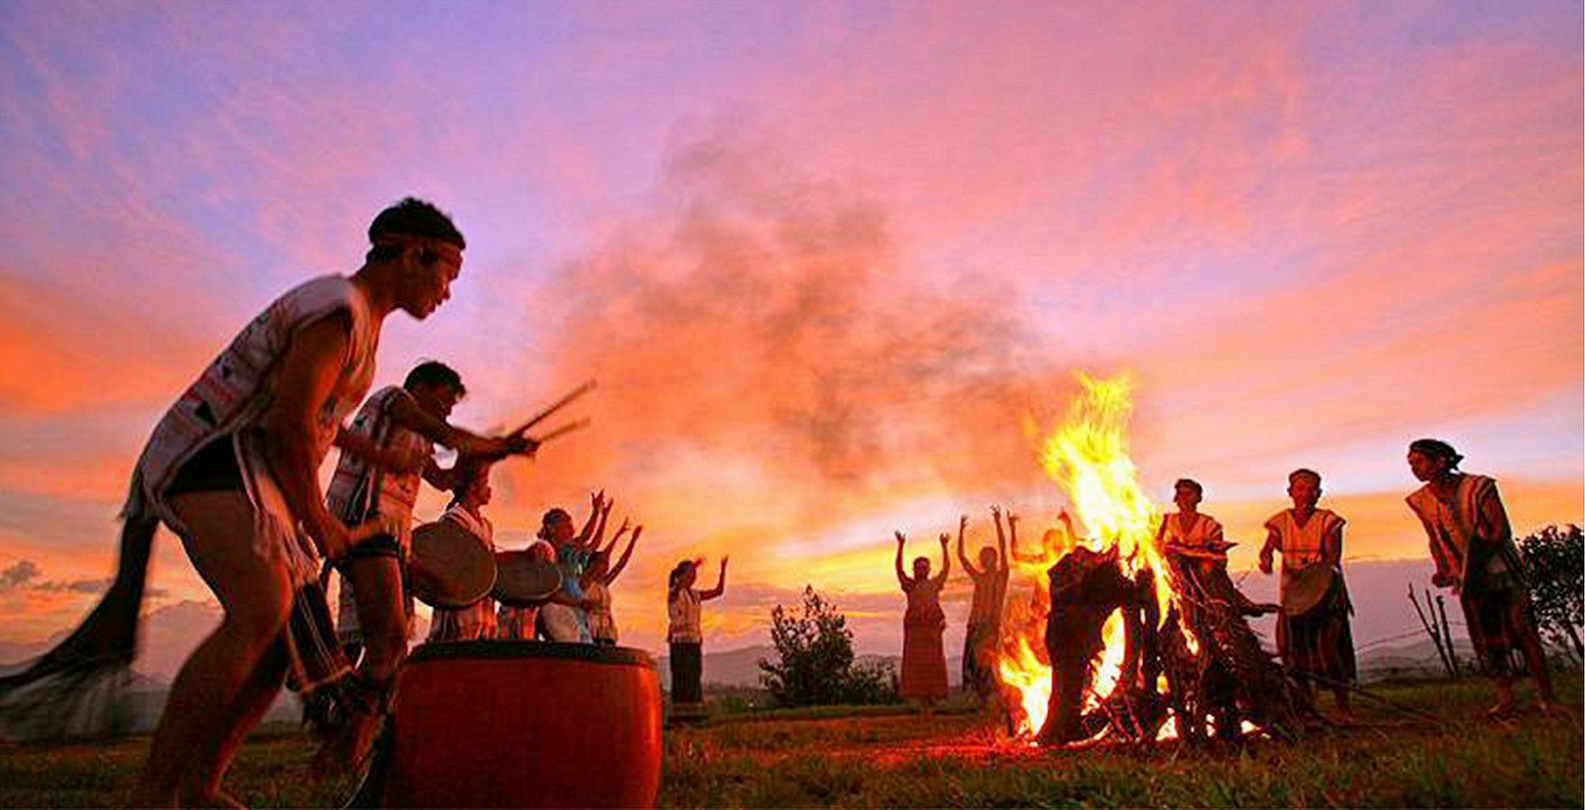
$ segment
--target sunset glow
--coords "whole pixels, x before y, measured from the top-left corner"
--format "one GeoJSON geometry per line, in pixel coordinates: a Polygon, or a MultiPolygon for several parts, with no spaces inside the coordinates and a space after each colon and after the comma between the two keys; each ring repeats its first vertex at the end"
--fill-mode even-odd
{"type": "MultiPolygon", "coordinates": [[[[592,492],[604,488],[646,532],[612,596],[624,644],[663,650],[665,574],[680,558],[732,556],[727,595],[704,612],[710,650],[768,643],[769,610],[813,585],[848,614],[860,652],[898,653],[905,600],[891,572],[892,531],[930,539],[967,513],[972,548],[994,543],[989,504],[1018,512],[1026,552],[1066,508],[1093,548],[1117,542],[1136,567],[1160,562],[1149,540],[1177,477],[1195,477],[1231,541],[1234,579],[1253,565],[1266,517],[1286,506],[1286,474],[1303,465],[1324,475],[1324,505],[1346,516],[1348,563],[1424,560],[1426,537],[1402,498],[1416,486],[1403,460],[1409,440],[1441,436],[1466,455],[1465,469],[1497,477],[1518,533],[1585,519],[1585,156],[1581,4],[1083,3],[499,3],[167,4],[13,0],[0,8],[0,651],[18,659],[83,618],[115,567],[116,515],[140,448],[165,406],[266,302],[309,277],[358,269],[372,215],[410,193],[453,214],[470,247],[450,301],[425,323],[393,315],[380,341],[376,387],[397,382],[422,358],[456,366],[470,391],[453,418],[477,430],[517,422],[592,376],[600,387],[578,406],[593,426],[496,469],[490,515],[501,547],[525,546],[547,508],[564,505],[581,524],[592,492]]],[[[213,599],[171,534],[160,533],[147,610],[213,599]]],[[[1356,641],[1416,628],[1397,584],[1357,596],[1356,641]]],[[[956,566],[944,596],[949,656],[960,651],[971,585],[956,566]]],[[[1037,623],[1044,562],[1018,568],[1008,608],[1037,623]]],[[[426,488],[416,515],[433,520],[450,496],[426,488]]],[[[1244,586],[1275,589],[1257,572],[1244,586]]]]}

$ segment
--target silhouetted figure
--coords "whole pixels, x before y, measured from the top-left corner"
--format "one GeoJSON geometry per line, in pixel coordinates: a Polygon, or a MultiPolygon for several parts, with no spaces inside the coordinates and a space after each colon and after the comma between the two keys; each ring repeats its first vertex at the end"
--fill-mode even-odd
{"type": "Polygon", "coordinates": [[[1470,638],[1483,668],[1494,683],[1498,699],[1487,715],[1497,720],[1514,714],[1515,704],[1510,656],[1516,650],[1522,653],[1530,674],[1536,679],[1539,705],[1544,713],[1555,712],[1555,697],[1533,612],[1524,565],[1513,540],[1511,528],[1494,479],[1457,470],[1463,458],[1451,445],[1437,439],[1422,439],[1411,443],[1407,459],[1413,475],[1425,484],[1406,499],[1425,527],[1436,569],[1432,582],[1439,587],[1450,587],[1459,596],[1470,638]]]}
{"type": "Polygon", "coordinates": [[[950,559],[948,555],[949,535],[939,535],[943,564],[941,572],[932,578],[929,560],[921,555],[913,561],[913,576],[909,577],[903,570],[902,562],[906,536],[900,531],[895,533],[897,545],[894,567],[899,583],[907,598],[907,607],[904,619],[904,638],[902,668],[899,690],[904,699],[930,704],[947,696],[948,684],[943,641],[945,617],[938,598],[950,571],[950,559]]]}
{"type": "Polygon", "coordinates": [[[723,557],[716,587],[699,592],[693,588],[697,580],[697,570],[702,561],[686,560],[678,563],[670,573],[668,587],[668,637],[672,685],[671,698],[674,707],[681,705],[695,709],[703,705],[702,680],[702,644],[701,603],[724,595],[725,577],[729,557],[723,557]]]}
{"type": "Polygon", "coordinates": [[[982,709],[997,702],[999,691],[996,668],[999,655],[999,639],[1004,605],[1010,574],[1006,540],[1001,531],[999,509],[993,508],[993,514],[997,517],[998,547],[982,547],[979,552],[980,568],[976,569],[964,551],[964,537],[968,517],[961,517],[956,548],[958,559],[975,585],[963,648],[962,673],[964,688],[973,690],[982,709]]]}
{"type": "MultiPolygon", "coordinates": [[[[1277,514],[1264,523],[1269,534],[1260,554],[1260,569],[1269,576],[1273,571],[1273,554],[1282,554],[1280,611],[1276,631],[1278,648],[1285,665],[1294,673],[1319,675],[1333,683],[1332,689],[1340,712],[1346,717],[1350,714],[1349,688],[1358,677],[1350,625],[1351,605],[1342,570],[1344,518],[1329,510],[1316,507],[1322,491],[1320,474],[1306,468],[1290,473],[1288,491],[1294,506],[1277,514]]],[[[1314,683],[1303,680],[1313,699],[1314,683]]]]}

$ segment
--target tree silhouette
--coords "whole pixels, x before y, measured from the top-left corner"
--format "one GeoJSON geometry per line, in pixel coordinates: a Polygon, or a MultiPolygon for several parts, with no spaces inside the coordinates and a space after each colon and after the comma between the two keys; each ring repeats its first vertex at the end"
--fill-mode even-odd
{"type": "Polygon", "coordinates": [[[776,662],[760,659],[761,681],[778,705],[788,706],[887,703],[897,701],[895,677],[888,665],[855,666],[851,631],[846,628],[845,616],[810,586],[806,586],[801,606],[790,608],[779,604],[773,609],[771,635],[777,654],[776,662]]]}
{"type": "Polygon", "coordinates": [[[1525,562],[1537,622],[1542,633],[1553,645],[1570,653],[1576,662],[1585,658],[1585,649],[1582,645],[1579,629],[1585,622],[1585,594],[1582,590],[1582,580],[1585,576],[1585,538],[1579,525],[1569,525],[1566,529],[1553,525],[1519,540],[1518,545],[1525,562]]]}

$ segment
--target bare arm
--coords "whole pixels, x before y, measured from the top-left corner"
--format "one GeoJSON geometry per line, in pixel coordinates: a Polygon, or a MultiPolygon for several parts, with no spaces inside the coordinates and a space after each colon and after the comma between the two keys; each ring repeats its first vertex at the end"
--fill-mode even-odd
{"type": "Polygon", "coordinates": [[[604,491],[602,490],[591,495],[591,511],[579,535],[575,538],[574,543],[578,548],[587,548],[595,525],[601,512],[604,500],[604,491]]]}
{"type": "MultiPolygon", "coordinates": [[[[622,573],[629,561],[639,538],[643,530],[643,526],[639,524],[634,531],[625,549],[620,558],[607,574],[606,583],[611,584],[622,573]]],[[[613,547],[617,544],[613,541],[613,547]]]]}
{"type": "Polygon", "coordinates": [[[896,539],[896,552],[894,562],[895,572],[900,585],[906,591],[912,583],[912,579],[905,574],[903,566],[903,556],[906,537],[901,531],[896,531],[894,535],[896,539]]]}
{"type": "Polygon", "coordinates": [[[614,499],[607,499],[599,510],[599,515],[594,534],[589,542],[589,548],[598,549],[602,543],[609,515],[614,504],[614,499]]]}
{"type": "Polygon", "coordinates": [[[291,513],[301,523],[324,557],[335,559],[344,553],[349,543],[347,528],[328,511],[318,479],[318,460],[315,453],[320,434],[316,417],[331,394],[345,361],[350,335],[350,323],[346,315],[335,315],[309,325],[293,337],[276,379],[276,397],[263,417],[265,451],[291,513]]]}
{"type": "Polygon", "coordinates": [[[622,523],[613,537],[609,545],[602,550],[608,554],[613,553],[623,537],[630,531],[632,525],[630,517],[625,517],[622,523]]]}
{"type": "Polygon", "coordinates": [[[701,601],[714,599],[723,595],[724,591],[727,565],[729,557],[723,557],[721,562],[720,571],[717,584],[714,588],[701,592],[699,596],[701,601]]]}
{"type": "Polygon", "coordinates": [[[978,578],[982,572],[977,571],[971,563],[964,550],[964,540],[965,534],[964,530],[967,520],[967,516],[960,517],[960,526],[957,539],[956,552],[958,558],[967,573],[973,578],[978,578]]]}
{"type": "Polygon", "coordinates": [[[1029,563],[1041,562],[1045,557],[1044,552],[1031,555],[1024,555],[1019,552],[1017,544],[1016,524],[1018,519],[1017,515],[1010,512],[1007,515],[1009,533],[1010,553],[1015,561],[1029,563]]]}
{"type": "Polygon", "coordinates": [[[1268,534],[1259,556],[1259,569],[1266,574],[1271,574],[1274,569],[1274,554],[1280,550],[1280,534],[1276,528],[1268,526],[1268,534]]]}
{"type": "Polygon", "coordinates": [[[1010,560],[1008,554],[1009,551],[1006,538],[1001,531],[998,519],[997,539],[999,554],[999,571],[1004,574],[1010,572],[1010,560]]]}
{"type": "Polygon", "coordinates": [[[425,464],[422,474],[424,480],[437,490],[448,491],[453,490],[459,480],[457,467],[443,468],[430,457],[425,464]]]}
{"type": "Polygon", "coordinates": [[[539,443],[524,435],[489,438],[452,425],[442,418],[426,411],[409,395],[405,395],[393,397],[390,406],[391,418],[398,424],[423,436],[433,442],[456,451],[460,455],[495,460],[512,454],[533,455],[539,443]]]}
{"type": "Polygon", "coordinates": [[[944,533],[939,536],[939,541],[942,557],[942,570],[933,580],[937,588],[943,586],[950,572],[950,559],[949,548],[950,538],[948,534],[944,533]]]}

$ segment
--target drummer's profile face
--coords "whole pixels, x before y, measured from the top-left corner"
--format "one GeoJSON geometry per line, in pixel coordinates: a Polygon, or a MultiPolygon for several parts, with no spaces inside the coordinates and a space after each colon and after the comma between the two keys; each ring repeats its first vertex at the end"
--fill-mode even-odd
{"type": "Polygon", "coordinates": [[[431,414],[444,418],[449,417],[453,410],[463,396],[462,392],[454,386],[443,384],[431,386],[423,385],[416,386],[412,392],[414,399],[431,414]]]}
{"type": "Polygon", "coordinates": [[[1416,451],[1409,451],[1407,458],[1411,471],[1417,480],[1429,482],[1435,479],[1445,469],[1442,459],[1416,451]]]}
{"type": "Polygon", "coordinates": [[[421,246],[414,246],[405,251],[401,259],[404,264],[398,298],[400,308],[418,320],[424,320],[450,297],[449,289],[452,282],[459,276],[462,265],[462,252],[453,245],[442,242],[430,242],[421,246]]]}

